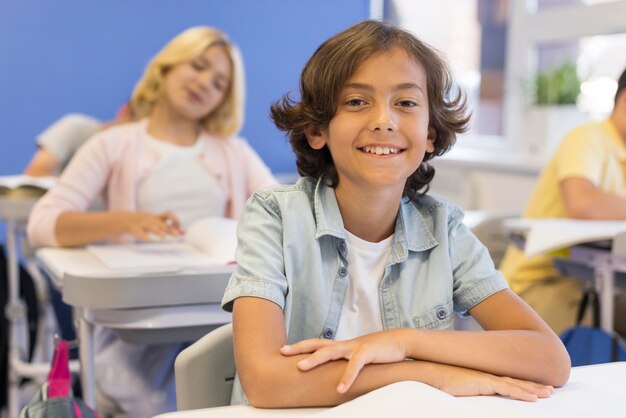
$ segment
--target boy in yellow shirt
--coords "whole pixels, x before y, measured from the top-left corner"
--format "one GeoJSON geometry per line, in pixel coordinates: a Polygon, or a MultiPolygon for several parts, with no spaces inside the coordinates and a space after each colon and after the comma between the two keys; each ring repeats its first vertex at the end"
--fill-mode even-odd
{"type": "MultiPolygon", "coordinates": [[[[565,137],[542,172],[524,213],[524,218],[564,218],[608,220],[626,220],[626,69],[619,78],[613,111],[607,120],[585,124],[574,129],[565,137]]],[[[576,312],[581,295],[581,282],[575,279],[560,276],[552,264],[552,258],[545,255],[526,258],[518,248],[510,245],[500,267],[511,288],[539,313],[548,324],[559,334],[565,329],[574,325],[576,312]]],[[[626,297],[620,297],[616,306],[616,331],[626,335],[626,297]]]]}

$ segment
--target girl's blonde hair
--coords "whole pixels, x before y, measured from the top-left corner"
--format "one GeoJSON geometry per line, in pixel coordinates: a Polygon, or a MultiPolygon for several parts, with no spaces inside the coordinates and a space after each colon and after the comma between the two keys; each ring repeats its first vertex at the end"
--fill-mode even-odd
{"type": "Polygon", "coordinates": [[[237,47],[229,41],[226,35],[217,29],[209,27],[192,27],[182,32],[163,47],[149,63],[146,68],[142,77],[136,85],[131,98],[131,108],[138,119],[150,115],[156,103],[161,96],[164,76],[172,67],[182,63],[191,61],[199,56],[209,47],[216,45],[222,46],[228,55],[232,65],[232,75],[230,84],[222,101],[212,112],[203,118],[200,122],[208,132],[217,136],[228,137],[238,133],[243,123],[244,101],[244,71],[241,55],[237,47]]]}

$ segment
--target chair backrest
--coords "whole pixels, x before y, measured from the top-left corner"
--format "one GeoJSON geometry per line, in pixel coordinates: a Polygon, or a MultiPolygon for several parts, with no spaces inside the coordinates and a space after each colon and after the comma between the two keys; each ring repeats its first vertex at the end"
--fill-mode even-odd
{"type": "Polygon", "coordinates": [[[470,228],[474,234],[487,248],[496,267],[498,267],[510,242],[510,239],[503,226],[504,222],[508,219],[519,217],[521,214],[511,211],[468,211],[466,214],[466,223],[470,228]]]}
{"type": "Polygon", "coordinates": [[[233,349],[232,324],[229,323],[213,330],[196,342],[181,352],[177,357],[175,363],[177,410],[187,410],[230,405],[230,401],[235,373],[235,367],[233,349]]]}

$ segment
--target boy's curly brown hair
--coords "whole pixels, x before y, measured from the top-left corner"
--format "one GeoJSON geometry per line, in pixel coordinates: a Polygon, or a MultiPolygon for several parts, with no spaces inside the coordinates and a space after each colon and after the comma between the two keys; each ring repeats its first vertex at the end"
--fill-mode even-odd
{"type": "Polygon", "coordinates": [[[300,82],[300,100],[296,101],[287,95],[271,106],[271,117],[277,127],[287,133],[291,145],[297,157],[297,167],[300,175],[316,178],[325,177],[334,188],[339,181],[332,157],[327,146],[317,150],[310,147],[305,134],[305,128],[311,126],[325,131],[336,112],[340,93],[344,85],[365,59],[396,47],[402,48],[422,66],[426,75],[429,106],[429,127],[435,128],[434,152],[426,154],[418,169],[407,180],[403,194],[409,198],[426,193],[435,171],[427,162],[436,155],[442,155],[452,147],[458,133],[466,132],[470,118],[466,111],[466,98],[460,90],[452,99],[452,79],[446,60],[433,48],[418,39],[410,33],[385,22],[369,20],[359,23],[325,41],[310,58],[302,72],[300,82]]]}

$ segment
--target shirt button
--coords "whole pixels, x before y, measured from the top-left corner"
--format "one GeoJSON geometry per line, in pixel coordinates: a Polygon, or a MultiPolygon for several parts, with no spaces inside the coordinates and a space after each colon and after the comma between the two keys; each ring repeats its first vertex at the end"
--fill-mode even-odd
{"type": "Polygon", "coordinates": [[[342,254],[346,252],[346,243],[343,241],[342,240],[339,244],[339,250],[342,254]]]}
{"type": "Polygon", "coordinates": [[[436,315],[439,320],[442,320],[446,318],[447,314],[445,310],[446,309],[441,308],[437,310],[436,315]]]}
{"type": "Polygon", "coordinates": [[[334,333],[331,329],[327,328],[328,329],[325,329],[323,333],[323,337],[326,339],[332,339],[334,335],[334,333]]]}
{"type": "Polygon", "coordinates": [[[348,273],[347,268],[343,267],[342,267],[338,270],[338,274],[342,277],[345,277],[347,274],[348,273]]]}

